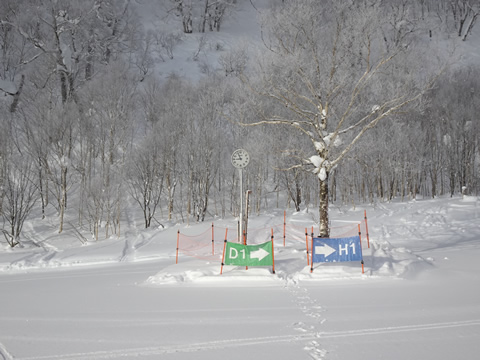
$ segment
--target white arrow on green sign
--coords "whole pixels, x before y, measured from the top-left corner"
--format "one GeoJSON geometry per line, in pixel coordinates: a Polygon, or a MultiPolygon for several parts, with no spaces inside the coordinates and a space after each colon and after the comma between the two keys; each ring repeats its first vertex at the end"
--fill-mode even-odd
{"type": "Polygon", "coordinates": [[[225,265],[248,266],[272,266],[273,262],[272,249],[272,242],[270,241],[256,245],[246,245],[235,243],[227,242],[225,250],[225,256],[224,263],[225,265]]]}

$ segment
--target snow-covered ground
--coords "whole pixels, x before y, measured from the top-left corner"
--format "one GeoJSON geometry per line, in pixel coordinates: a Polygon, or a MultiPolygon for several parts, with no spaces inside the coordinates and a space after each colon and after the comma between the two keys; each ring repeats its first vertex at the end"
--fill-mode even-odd
{"type": "MultiPolygon", "coordinates": [[[[480,349],[480,199],[474,197],[382,203],[355,207],[331,205],[332,227],[355,227],[367,211],[371,248],[364,248],[365,274],[358,263],[316,264],[312,274],[307,264],[302,228],[314,226],[315,211],[295,213],[287,209],[287,225],[299,231],[289,233],[284,247],[279,230],[283,222],[283,209],[275,209],[250,218],[249,233],[256,242],[266,241],[271,228],[275,227],[275,274],[268,268],[244,268],[225,266],[220,276],[221,234],[216,249],[216,255],[192,257],[181,251],[176,265],[177,230],[186,235],[202,235],[191,239],[190,244],[203,241],[202,256],[209,247],[210,222],[191,225],[168,223],[165,228],[141,229],[141,221],[132,216],[129,226],[122,225],[120,237],[82,244],[81,237],[68,223],[63,234],[58,234],[58,221],[52,213],[44,220],[27,221],[24,231],[25,247],[9,249],[4,242],[0,242],[0,360],[129,359],[370,359],[404,360],[409,359],[478,359],[480,349]]],[[[158,64],[155,73],[163,79],[173,72],[197,80],[202,63],[218,68],[218,57],[240,42],[254,47],[260,36],[255,10],[246,2],[236,21],[229,21],[220,33],[209,33],[207,44],[195,62],[193,56],[199,48],[200,33],[185,37],[174,51],[175,58],[158,64]]],[[[145,23],[152,23],[154,0],[135,1],[145,23]]],[[[235,232],[236,218],[214,220],[218,233],[235,232]]],[[[471,47],[471,53],[478,54],[478,36],[458,45],[471,47]]],[[[261,10],[269,1],[252,1],[261,10]]]]}
{"type": "MultiPolygon", "coordinates": [[[[288,230],[284,247],[281,230],[275,230],[275,275],[270,268],[245,268],[225,266],[220,276],[221,254],[196,258],[181,252],[176,265],[177,231],[192,236],[193,241],[211,243],[211,223],[189,225],[172,224],[164,229],[135,230],[129,227],[121,237],[82,244],[73,234],[58,235],[55,230],[36,244],[10,250],[1,243],[0,255],[0,359],[32,360],[49,359],[316,359],[477,359],[480,349],[480,199],[475,197],[458,197],[347,207],[331,206],[332,227],[350,227],[363,220],[365,209],[368,217],[370,250],[363,240],[364,275],[359,263],[316,264],[312,274],[306,260],[304,236],[290,229],[312,227],[312,213],[286,211],[286,221],[288,230]]],[[[270,228],[282,229],[283,210],[275,209],[266,213],[251,216],[249,224],[251,241],[263,241],[270,228]]],[[[236,219],[214,220],[215,228],[234,232],[236,219]]],[[[31,238],[46,231],[46,225],[33,223],[25,230],[31,238]]]]}

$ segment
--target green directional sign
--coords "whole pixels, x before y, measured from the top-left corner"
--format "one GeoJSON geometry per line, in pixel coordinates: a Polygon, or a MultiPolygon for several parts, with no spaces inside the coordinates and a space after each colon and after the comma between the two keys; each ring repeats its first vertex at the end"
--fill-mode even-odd
{"type": "Polygon", "coordinates": [[[225,258],[224,263],[225,265],[248,266],[254,267],[255,266],[272,266],[273,262],[272,249],[272,242],[270,241],[256,245],[246,245],[235,243],[227,242],[225,250],[225,258]]]}

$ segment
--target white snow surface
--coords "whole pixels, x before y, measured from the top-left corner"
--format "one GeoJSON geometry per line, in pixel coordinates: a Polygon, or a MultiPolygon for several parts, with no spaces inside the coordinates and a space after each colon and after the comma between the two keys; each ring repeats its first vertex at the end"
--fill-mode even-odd
{"type": "Polygon", "coordinates": [[[0,79],[0,91],[2,91],[11,95],[15,94],[18,90],[17,87],[14,82],[4,80],[0,79]]]}
{"type": "MultiPolygon", "coordinates": [[[[30,223],[25,230],[27,238],[36,240],[20,248],[9,249],[2,241],[0,251],[0,359],[17,360],[66,359],[423,359],[476,359],[480,349],[480,199],[476,197],[431,199],[353,206],[331,205],[332,227],[354,227],[367,213],[370,249],[363,240],[364,275],[358,262],[315,264],[313,274],[307,264],[304,238],[301,230],[298,236],[287,236],[284,247],[283,239],[275,234],[275,275],[270,267],[248,268],[225,266],[221,275],[221,252],[209,258],[196,258],[181,252],[176,265],[177,231],[190,236],[202,234],[203,240],[210,244],[210,222],[189,225],[172,223],[164,228],[139,229],[133,226],[124,229],[121,236],[82,245],[73,231],[57,234],[51,218],[30,223]]],[[[267,229],[283,223],[283,209],[273,209],[258,215],[250,215],[249,229],[267,229]]],[[[286,209],[286,224],[300,229],[314,227],[314,210],[297,212],[286,209]]],[[[214,227],[235,229],[236,218],[213,220],[214,227]]],[[[250,241],[264,241],[261,237],[250,241]]]]}

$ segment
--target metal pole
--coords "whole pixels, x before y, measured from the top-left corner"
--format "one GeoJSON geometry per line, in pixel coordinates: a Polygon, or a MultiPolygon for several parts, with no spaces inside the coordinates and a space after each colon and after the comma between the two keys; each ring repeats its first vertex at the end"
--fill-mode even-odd
{"type": "Polygon", "coordinates": [[[243,170],[241,167],[239,170],[240,191],[240,232],[238,240],[240,244],[241,243],[243,242],[242,235],[243,237],[243,180],[242,176],[243,170]]]}
{"type": "Polygon", "coordinates": [[[244,228],[245,234],[245,246],[248,240],[248,228],[249,210],[249,195],[251,192],[251,190],[247,190],[245,194],[245,220],[244,224],[245,230],[244,228]]]}

